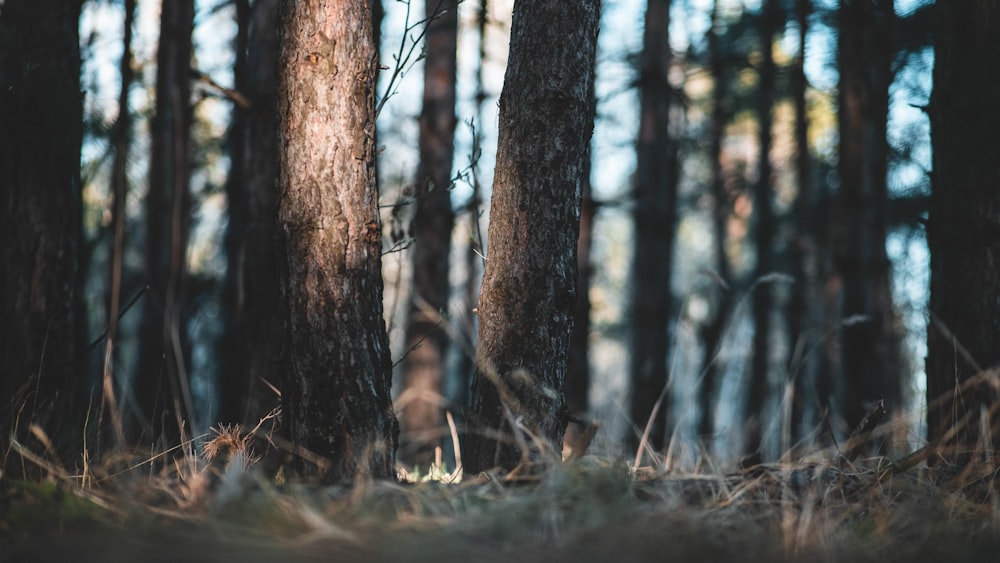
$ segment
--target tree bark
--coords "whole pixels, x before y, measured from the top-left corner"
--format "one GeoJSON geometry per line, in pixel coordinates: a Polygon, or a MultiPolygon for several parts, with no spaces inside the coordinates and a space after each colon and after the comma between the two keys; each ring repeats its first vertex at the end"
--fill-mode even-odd
{"type": "Polygon", "coordinates": [[[156,107],[152,125],[152,143],[148,193],[146,197],[146,271],[148,291],[144,298],[139,357],[133,387],[135,395],[134,413],[139,427],[133,428],[133,438],[140,428],[147,440],[166,438],[168,442],[176,440],[183,419],[191,413],[186,368],[188,352],[185,322],[182,310],[187,273],[186,256],[190,225],[190,128],[192,120],[190,97],[190,71],[194,14],[194,0],[164,0],[161,10],[160,38],[157,58],[156,107]]]}
{"type": "Polygon", "coordinates": [[[424,64],[424,87],[419,142],[420,159],[416,181],[416,213],[411,227],[413,240],[413,283],[408,314],[406,342],[408,351],[403,364],[406,400],[401,409],[402,443],[401,453],[412,463],[427,464],[433,460],[434,447],[441,444],[443,423],[442,410],[442,382],[448,344],[447,330],[440,324],[445,321],[450,293],[449,265],[454,214],[451,201],[451,174],[454,151],[458,6],[454,0],[426,0],[427,31],[424,64]]]}
{"type": "Polygon", "coordinates": [[[8,0],[0,10],[3,45],[0,49],[0,225],[3,300],[0,306],[0,451],[8,452],[12,433],[24,441],[31,423],[37,423],[46,431],[66,463],[78,460],[83,416],[87,406],[85,370],[85,322],[81,292],[82,206],[80,168],[82,105],[78,25],[82,2],[61,0],[8,0]]]}
{"type": "Polygon", "coordinates": [[[890,280],[891,267],[885,250],[887,206],[887,163],[888,147],[886,133],[891,50],[890,37],[895,15],[892,0],[842,0],[839,11],[840,23],[838,62],[841,74],[839,96],[840,154],[838,167],[840,182],[835,211],[834,242],[834,261],[842,288],[841,350],[845,390],[841,414],[849,432],[861,421],[871,403],[883,398],[890,409],[897,408],[900,397],[896,338],[890,280]]]}
{"type": "Polygon", "coordinates": [[[470,437],[465,469],[471,473],[495,467],[510,469],[525,461],[549,454],[549,459],[558,459],[566,423],[563,390],[576,302],[577,265],[576,255],[581,189],[593,123],[589,109],[600,12],[600,0],[572,2],[528,2],[517,0],[513,12],[510,53],[500,104],[498,152],[489,229],[487,261],[479,309],[480,334],[472,396],[472,413],[479,431],[470,437]]]}
{"type": "Polygon", "coordinates": [[[937,3],[938,30],[936,34],[934,84],[931,106],[933,157],[932,195],[927,233],[931,256],[931,278],[927,360],[928,440],[940,443],[942,456],[949,461],[964,462],[974,458],[970,451],[991,445],[985,439],[991,437],[994,452],[1000,444],[996,392],[989,378],[974,384],[971,380],[983,370],[995,369],[1000,362],[1000,268],[1000,169],[997,165],[997,132],[1000,128],[1000,76],[995,65],[982,62],[999,60],[1000,4],[990,0],[978,0],[959,4],[944,2],[937,3]],[[988,428],[981,425],[981,411],[987,411],[988,428]],[[956,386],[969,386],[956,397],[956,386]],[[951,439],[944,440],[953,429],[957,432],[951,439]]]}
{"type": "Polygon", "coordinates": [[[227,187],[229,218],[226,243],[228,262],[225,299],[227,329],[222,342],[223,368],[220,377],[220,405],[219,420],[230,423],[253,423],[273,402],[262,391],[261,380],[278,385],[276,365],[281,331],[279,300],[275,182],[277,178],[277,112],[278,0],[255,0],[251,8],[246,0],[237,1],[240,29],[237,36],[237,54],[234,73],[236,89],[247,97],[252,105],[247,109],[234,104],[230,138],[232,166],[227,187]]]}
{"type": "Polygon", "coordinates": [[[666,438],[666,397],[657,412],[652,412],[666,385],[671,303],[672,256],[676,216],[676,144],[670,139],[669,118],[672,94],[668,76],[671,57],[669,42],[670,0],[648,0],[647,5],[639,87],[640,105],[640,120],[634,193],[635,246],[631,296],[632,340],[631,374],[632,390],[630,413],[632,422],[641,430],[652,417],[648,442],[654,449],[663,448],[666,438]]]}
{"type": "Polygon", "coordinates": [[[381,232],[375,174],[375,91],[378,56],[373,40],[371,5],[365,0],[322,3],[283,0],[280,11],[279,100],[279,232],[285,259],[281,265],[284,326],[282,408],[288,435],[296,447],[320,456],[317,463],[299,464],[302,471],[328,482],[345,482],[364,476],[383,478],[393,476],[398,425],[390,403],[391,363],[382,305],[381,232]]]}

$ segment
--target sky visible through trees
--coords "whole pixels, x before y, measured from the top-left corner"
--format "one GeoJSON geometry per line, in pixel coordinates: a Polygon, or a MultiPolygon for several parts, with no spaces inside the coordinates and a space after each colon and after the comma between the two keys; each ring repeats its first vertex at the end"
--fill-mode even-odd
{"type": "MultiPolygon", "coordinates": [[[[598,212],[593,262],[600,265],[592,281],[596,343],[591,361],[600,396],[592,394],[597,409],[604,408],[621,427],[620,412],[626,408],[627,386],[621,366],[626,365],[627,339],[622,335],[627,293],[631,229],[628,202],[635,162],[634,138],[638,127],[638,96],[633,86],[645,4],[642,0],[604,1],[596,77],[597,114],[592,149],[594,198],[607,204],[598,212]]],[[[197,199],[189,258],[192,270],[220,277],[225,267],[222,237],[225,214],[224,184],[229,162],[216,144],[225,137],[232,106],[204,81],[194,84],[197,111],[194,136],[210,147],[196,167],[191,187],[197,199]]],[[[926,193],[930,159],[929,128],[921,108],[929,99],[934,52],[929,46],[895,63],[897,72],[891,89],[887,138],[899,158],[890,159],[889,188],[894,195],[926,193]]],[[[907,412],[916,412],[922,402],[928,257],[922,232],[897,228],[889,233],[887,249],[894,266],[893,293],[906,329],[906,352],[912,376],[907,412]]],[[[380,171],[383,205],[391,204],[402,185],[411,181],[417,162],[417,125],[421,96],[421,63],[410,59],[379,117],[380,171]]],[[[711,254],[709,219],[691,195],[707,182],[704,166],[692,155],[681,170],[681,219],[678,224],[673,294],[679,301],[676,318],[699,318],[706,305],[697,290],[710,263],[696,257],[711,254]]],[[[81,41],[85,49],[82,81],[87,92],[85,114],[108,123],[114,121],[118,85],[117,64],[120,53],[121,15],[118,3],[86,2],[81,23],[81,41]]],[[[835,107],[837,81],[836,36],[815,14],[806,48],[806,72],[810,86],[811,150],[832,162],[837,150],[835,107]]],[[[483,152],[477,162],[483,187],[491,187],[497,128],[497,101],[502,85],[510,21],[510,0],[490,2],[482,122],[473,125],[483,136],[483,152]]],[[[231,5],[221,0],[197,1],[194,63],[218,85],[232,85],[232,38],[235,32],[231,5]]],[[[457,118],[454,176],[459,177],[471,165],[477,40],[475,26],[476,1],[460,5],[457,118]]],[[[132,93],[133,112],[146,112],[153,103],[154,65],[159,22],[159,1],[140,0],[134,47],[137,64],[143,70],[132,93]]],[[[670,36],[674,54],[705,49],[705,32],[710,27],[711,0],[673,1],[670,36]]],[[[408,259],[391,253],[384,257],[386,311],[397,313],[387,321],[395,361],[403,353],[404,305],[394,291],[406,282],[408,259]]],[[[218,338],[218,305],[208,301],[191,324],[193,348],[191,373],[211,373],[218,368],[208,343],[218,338]]],[[[84,177],[92,185],[85,194],[90,229],[100,224],[105,182],[85,166],[100,160],[105,150],[102,140],[84,136],[84,177]]],[[[385,0],[386,15],[382,28],[382,64],[392,68],[407,25],[405,4],[385,0]]],[[[708,94],[703,68],[690,63],[670,77],[693,101],[708,94]]],[[[694,360],[681,354],[672,359],[677,379],[675,397],[678,408],[695,390],[694,360]]],[[[781,65],[798,53],[797,30],[791,21],[780,35],[775,53],[781,65]]],[[[728,142],[749,155],[753,151],[750,126],[735,119],[728,142]]],[[[134,186],[144,185],[146,135],[137,134],[132,173],[134,186]]],[[[747,347],[751,330],[747,305],[732,326],[731,345],[747,347]]],[[[759,2],[731,0],[719,3],[728,18],[759,10],[759,2]]],[[[458,210],[472,192],[468,181],[458,180],[451,199],[458,210]]],[[[895,12],[904,16],[923,4],[922,0],[898,0],[895,12]]],[[[207,379],[194,377],[192,393],[210,398],[207,379]]],[[[720,413],[718,425],[732,427],[739,412],[720,413]]],[[[103,293],[91,291],[88,309],[99,312],[103,293]]],[[[122,319],[120,345],[127,350],[130,321],[122,319]]],[[[816,12],[836,10],[836,1],[815,1],[816,12]]],[[[681,349],[695,338],[681,329],[675,337],[681,349]]],[[[377,95],[386,96],[390,71],[383,71],[377,95]]],[[[689,413],[681,431],[691,433],[698,420],[689,413]]],[[[422,5],[413,4],[410,25],[422,17],[422,5]]],[[[129,198],[132,215],[138,215],[139,198],[129,198]]],[[[692,123],[705,105],[690,108],[692,123]]],[[[453,312],[459,305],[459,291],[453,291],[453,312]]],[[[131,369],[134,359],[121,357],[125,369],[131,369]]],[[[778,108],[775,118],[791,127],[778,108]]],[[[148,122],[140,120],[137,126],[143,132],[148,122]]],[[[774,151],[794,150],[779,144],[774,151]]],[[[669,409],[682,417],[683,408],[669,409]]],[[[912,418],[916,431],[921,417],[912,418]]],[[[721,392],[736,393],[732,385],[721,392]]],[[[695,154],[689,142],[686,154],[695,154]]],[[[453,345],[452,355],[463,352],[453,345]]]]}

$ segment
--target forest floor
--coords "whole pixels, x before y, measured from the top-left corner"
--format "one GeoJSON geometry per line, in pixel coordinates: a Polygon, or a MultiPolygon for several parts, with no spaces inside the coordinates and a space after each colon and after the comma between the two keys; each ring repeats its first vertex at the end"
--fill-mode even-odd
{"type": "Polygon", "coordinates": [[[85,476],[58,475],[58,468],[36,459],[47,473],[31,480],[13,478],[11,465],[0,479],[0,562],[67,561],[283,561],[416,561],[536,562],[605,561],[841,561],[883,563],[918,561],[1000,562],[1000,498],[995,467],[930,470],[923,464],[893,465],[887,458],[833,459],[764,465],[729,473],[663,471],[650,466],[633,470],[627,461],[592,455],[569,462],[553,464],[534,478],[513,481],[485,473],[448,484],[452,476],[442,470],[419,482],[362,481],[351,487],[326,487],[264,478],[261,471],[226,470],[220,474],[201,451],[136,465],[119,461],[116,467],[89,468],[85,476]]]}

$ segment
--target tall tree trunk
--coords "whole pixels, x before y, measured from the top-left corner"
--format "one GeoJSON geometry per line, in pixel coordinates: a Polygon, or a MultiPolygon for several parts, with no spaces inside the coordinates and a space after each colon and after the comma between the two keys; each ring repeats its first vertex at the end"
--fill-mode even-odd
{"type": "Polygon", "coordinates": [[[900,392],[890,279],[890,265],[885,248],[887,228],[887,163],[888,147],[886,133],[891,52],[890,38],[895,16],[892,0],[841,0],[838,61],[840,70],[839,106],[840,144],[839,172],[840,182],[836,205],[834,240],[834,261],[842,286],[842,310],[841,345],[845,391],[841,413],[849,431],[861,421],[871,403],[883,397],[890,408],[898,408],[900,392]]]}
{"type": "Polygon", "coordinates": [[[87,403],[84,364],[85,340],[81,277],[82,211],[80,168],[82,106],[78,25],[82,2],[62,0],[8,0],[0,10],[3,44],[0,50],[0,233],[0,262],[3,297],[0,307],[0,451],[8,452],[12,434],[23,441],[32,422],[43,426],[66,462],[75,462],[87,403]]]}
{"type": "MultiPolygon", "coordinates": [[[[228,135],[230,166],[226,187],[228,220],[224,244],[227,258],[227,268],[223,296],[223,321],[226,325],[220,340],[222,366],[219,373],[218,387],[219,405],[218,419],[224,423],[244,423],[251,383],[245,362],[248,350],[253,350],[242,326],[245,305],[244,288],[247,273],[244,269],[247,249],[245,243],[247,205],[245,190],[245,147],[247,136],[247,114],[250,109],[233,104],[228,135]]],[[[233,79],[234,89],[244,95],[249,95],[247,55],[251,10],[251,0],[235,0],[235,21],[237,29],[233,44],[234,52],[233,79]]]]}
{"type": "Polygon", "coordinates": [[[136,0],[126,0],[123,27],[123,52],[120,61],[120,91],[118,105],[118,115],[112,134],[114,153],[112,180],[112,203],[111,207],[112,241],[110,256],[108,309],[107,314],[108,331],[105,343],[102,379],[104,406],[102,414],[106,411],[114,430],[116,440],[122,445],[125,437],[122,416],[119,406],[118,386],[114,382],[112,368],[114,363],[119,311],[121,307],[121,298],[128,185],[127,169],[129,161],[132,122],[129,105],[129,93],[134,77],[132,66],[132,29],[135,18],[136,0]]]}
{"type": "Polygon", "coordinates": [[[440,445],[442,436],[442,382],[448,342],[447,331],[440,324],[445,321],[450,293],[449,264],[454,214],[451,201],[451,177],[454,149],[458,7],[454,0],[427,0],[425,4],[428,23],[424,61],[424,88],[419,141],[420,160],[416,180],[416,212],[411,229],[413,238],[413,284],[409,306],[406,341],[408,351],[403,364],[405,392],[410,398],[402,405],[400,421],[402,427],[401,454],[412,463],[427,464],[433,460],[434,447],[440,445]]]}
{"type": "Polygon", "coordinates": [[[770,360],[772,330],[771,321],[774,307],[771,284],[760,281],[774,269],[774,259],[773,240],[776,226],[772,200],[772,176],[773,168],[770,161],[770,153],[772,142],[772,99],[774,95],[776,71],[773,53],[773,40],[781,21],[777,0],[765,0],[762,9],[760,24],[760,44],[762,59],[758,73],[757,110],[758,132],[758,176],[754,191],[755,241],[756,252],[755,281],[752,297],[752,312],[754,320],[753,346],[747,407],[746,441],[744,447],[745,453],[759,463],[762,455],[765,404],[771,367],[770,360]]]}
{"type": "Polygon", "coordinates": [[[600,0],[545,3],[517,0],[513,12],[509,59],[500,104],[498,153],[494,184],[487,259],[479,312],[481,330],[472,393],[472,412],[480,432],[470,436],[465,468],[472,473],[498,466],[509,469],[539,454],[537,448],[550,448],[553,455],[560,451],[566,420],[563,391],[576,298],[577,267],[576,254],[581,191],[592,128],[590,100],[600,12],[600,0]]]}
{"type": "Polygon", "coordinates": [[[991,446],[994,451],[1000,446],[997,406],[998,395],[989,378],[973,383],[977,373],[1000,365],[1000,269],[1000,169],[997,165],[997,132],[1000,128],[1000,75],[993,61],[1000,60],[1000,6],[996,1],[980,0],[962,3],[938,2],[933,96],[931,106],[933,154],[933,188],[927,232],[931,256],[931,290],[929,311],[927,371],[928,440],[940,443],[945,459],[961,463],[974,459],[969,451],[991,446]],[[988,412],[989,427],[981,427],[982,411],[988,412]],[[948,440],[943,440],[952,430],[958,431],[948,440]],[[957,397],[957,387],[965,387],[957,397]]]}
{"type": "Polygon", "coordinates": [[[366,0],[320,3],[285,0],[280,5],[279,106],[279,229],[285,261],[280,265],[284,315],[282,410],[287,432],[294,444],[323,458],[301,466],[305,474],[315,474],[327,482],[346,482],[361,476],[392,477],[398,426],[391,404],[391,362],[382,306],[381,231],[375,175],[375,94],[378,54],[373,41],[371,4],[366,0]]]}
{"type": "MultiPolygon", "coordinates": [[[[804,437],[806,402],[814,399],[807,391],[816,381],[818,356],[806,351],[817,338],[815,320],[817,316],[815,302],[819,299],[816,284],[819,279],[817,245],[810,218],[816,207],[816,202],[811,175],[811,160],[808,137],[808,118],[806,96],[808,86],[805,71],[806,40],[809,28],[809,17],[812,11],[811,0],[795,0],[799,35],[799,52],[792,71],[792,92],[795,114],[796,177],[797,193],[793,211],[794,230],[789,248],[792,275],[794,279],[786,312],[788,331],[792,342],[787,362],[789,380],[785,383],[792,389],[792,406],[786,434],[793,443],[804,437]]],[[[792,444],[786,444],[783,451],[792,444]]]]}
{"type": "Polygon", "coordinates": [[[708,44],[713,82],[710,152],[713,242],[718,297],[713,315],[702,331],[704,354],[699,399],[701,414],[699,433],[703,440],[710,441],[714,428],[714,407],[719,385],[720,366],[716,360],[720,350],[725,327],[732,313],[733,296],[730,288],[733,281],[729,259],[726,251],[728,222],[730,216],[731,202],[726,191],[722,157],[722,147],[728,116],[726,105],[726,86],[728,78],[720,44],[723,23],[719,11],[719,0],[714,0],[712,14],[712,27],[708,33],[708,44]]]}
{"type": "Polygon", "coordinates": [[[254,0],[252,9],[245,0],[236,3],[241,30],[236,37],[237,55],[234,74],[236,89],[250,101],[249,109],[234,105],[230,137],[232,165],[227,190],[229,201],[229,221],[226,244],[228,267],[225,299],[228,325],[223,342],[223,368],[220,378],[220,405],[219,420],[232,423],[253,423],[273,401],[263,395],[261,380],[278,385],[276,365],[281,331],[279,300],[275,183],[277,178],[277,110],[278,0],[254,0]]]}
{"type": "Polygon", "coordinates": [[[140,351],[134,383],[136,417],[146,439],[176,440],[183,418],[191,413],[186,364],[187,349],[185,320],[181,311],[187,273],[186,255],[190,223],[190,128],[192,117],[189,80],[194,16],[194,0],[164,0],[162,4],[159,48],[157,56],[156,107],[152,125],[152,152],[150,160],[149,189],[146,199],[146,275],[149,290],[144,298],[140,351]]]}
{"type": "Polygon", "coordinates": [[[632,390],[630,413],[632,422],[642,429],[652,417],[648,443],[657,450],[665,445],[666,431],[666,396],[662,400],[658,412],[653,412],[666,387],[671,299],[672,258],[676,209],[676,148],[670,138],[669,117],[672,96],[668,77],[671,57],[669,44],[670,0],[647,0],[639,85],[640,114],[634,194],[635,245],[631,294],[632,338],[631,376],[632,390]]]}

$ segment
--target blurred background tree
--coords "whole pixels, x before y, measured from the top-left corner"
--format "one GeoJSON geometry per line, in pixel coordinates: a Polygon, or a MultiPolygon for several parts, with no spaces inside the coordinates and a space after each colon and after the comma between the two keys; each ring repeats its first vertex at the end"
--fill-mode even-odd
{"type": "Polygon", "coordinates": [[[941,457],[932,461],[967,462],[996,451],[1000,434],[997,410],[996,366],[998,361],[997,297],[1000,287],[996,263],[1000,241],[998,227],[1000,172],[997,166],[995,133],[1000,124],[1000,113],[995,102],[1000,92],[1000,80],[995,65],[976,64],[980,60],[992,60],[1000,54],[1000,46],[995,39],[1000,23],[1000,6],[995,2],[977,1],[960,7],[944,3],[939,8],[939,31],[935,39],[934,93],[930,106],[934,149],[933,187],[927,232],[931,255],[931,272],[927,366],[928,440],[941,446],[941,457]]]}
{"type": "Polygon", "coordinates": [[[85,441],[83,422],[86,417],[91,380],[87,376],[85,357],[87,353],[82,284],[88,257],[82,235],[82,202],[80,160],[83,121],[80,88],[81,50],[79,40],[80,2],[13,0],[0,7],[0,192],[3,198],[0,209],[3,303],[0,314],[0,447],[8,460],[12,438],[39,446],[28,431],[34,423],[48,431],[59,454],[70,460],[85,441]]]}

